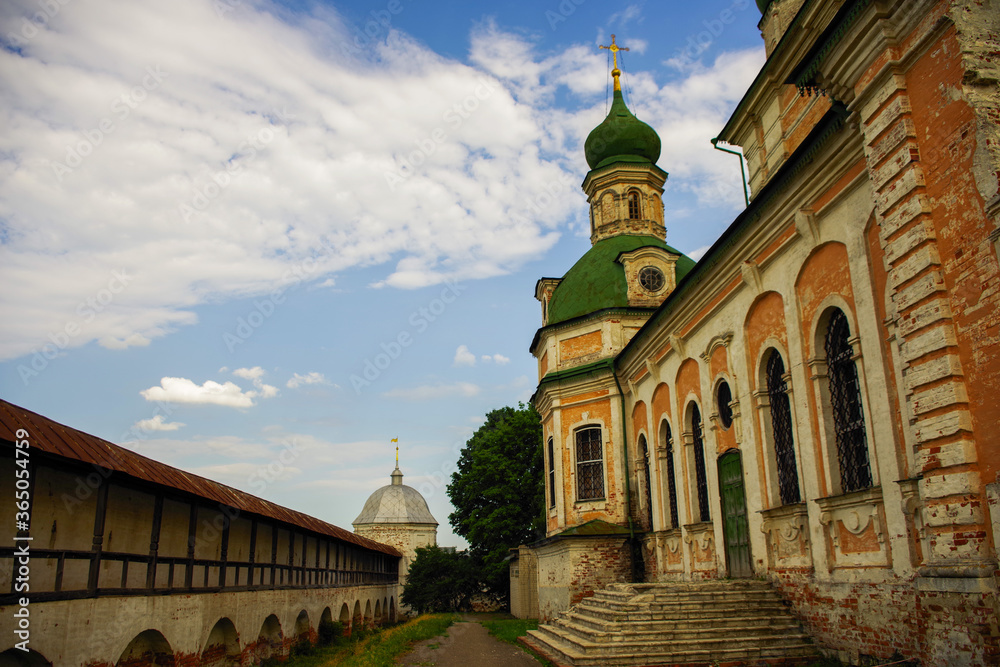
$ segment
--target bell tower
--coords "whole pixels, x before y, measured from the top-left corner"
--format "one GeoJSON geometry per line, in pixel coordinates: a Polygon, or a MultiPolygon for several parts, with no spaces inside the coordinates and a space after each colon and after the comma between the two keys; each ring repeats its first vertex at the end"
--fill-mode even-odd
{"type": "Polygon", "coordinates": [[[665,231],[662,195],[667,173],[655,166],[661,150],[660,139],[652,127],[635,117],[625,103],[620,84],[621,71],[617,62],[618,52],[629,50],[617,45],[613,34],[611,45],[599,47],[609,50],[614,58],[613,77],[613,100],[610,111],[605,120],[590,133],[585,143],[585,157],[591,170],[582,184],[590,207],[591,237],[592,244],[621,234],[652,236],[665,241],[665,231]]]}

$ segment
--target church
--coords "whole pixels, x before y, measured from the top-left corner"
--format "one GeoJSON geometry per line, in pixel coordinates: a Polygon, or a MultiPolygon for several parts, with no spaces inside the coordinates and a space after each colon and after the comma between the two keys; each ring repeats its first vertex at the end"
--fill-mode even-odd
{"type": "Polygon", "coordinates": [[[847,659],[903,657],[927,665],[984,665],[1000,660],[997,583],[1000,528],[1000,263],[1000,7],[995,0],[757,0],[767,61],[714,141],[743,149],[752,196],[748,205],[697,263],[669,245],[669,160],[654,129],[631,114],[620,89],[617,62],[611,111],[585,142],[588,171],[582,185],[589,211],[592,246],[562,278],[541,278],[535,287],[542,322],[529,347],[538,364],[538,386],[532,400],[543,420],[546,538],[518,549],[511,566],[512,611],[548,621],[616,582],[769,581],[819,644],[847,659]]]}

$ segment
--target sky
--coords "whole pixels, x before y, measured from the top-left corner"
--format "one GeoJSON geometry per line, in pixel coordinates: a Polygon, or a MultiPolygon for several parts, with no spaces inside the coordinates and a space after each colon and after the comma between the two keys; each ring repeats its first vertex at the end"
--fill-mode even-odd
{"type": "Polygon", "coordinates": [[[587,0],[277,2],[269,0],[4,0],[0,13],[0,398],[175,466],[350,529],[369,494],[389,482],[398,443],[403,482],[421,491],[438,523],[439,544],[465,547],[449,525],[446,487],[462,447],[490,410],[529,401],[537,382],[537,364],[527,349],[542,317],[533,289],[538,278],[562,276],[590,248],[582,141],[608,112],[610,83],[607,45],[616,34],[627,104],[659,133],[663,147],[658,165],[669,173],[664,199],[668,243],[697,260],[744,207],[738,159],[710,146],[764,62],[758,10],[750,0],[603,2],[587,0]]]}

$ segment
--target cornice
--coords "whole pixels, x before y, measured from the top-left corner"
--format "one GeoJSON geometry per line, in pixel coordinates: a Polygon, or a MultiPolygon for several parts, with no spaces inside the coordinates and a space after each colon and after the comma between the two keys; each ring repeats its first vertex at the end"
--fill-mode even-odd
{"type": "Polygon", "coordinates": [[[632,316],[646,318],[657,309],[650,307],[615,307],[600,310],[539,328],[536,332],[529,348],[529,352],[534,355],[541,341],[542,337],[566,328],[571,328],[592,320],[602,320],[614,315],[625,317],[632,316]]]}

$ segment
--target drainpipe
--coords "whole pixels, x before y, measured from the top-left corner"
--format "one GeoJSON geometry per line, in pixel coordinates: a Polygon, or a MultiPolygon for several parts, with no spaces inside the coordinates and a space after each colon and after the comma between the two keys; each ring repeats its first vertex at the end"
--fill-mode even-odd
{"type": "Polygon", "coordinates": [[[635,549],[635,539],[634,526],[631,511],[630,477],[627,452],[628,441],[626,425],[627,417],[624,394],[613,364],[611,368],[621,401],[623,448],[623,461],[626,502],[626,514],[629,530],[629,554],[633,583],[638,579],[636,563],[634,555],[635,549]]]}
{"type": "Polygon", "coordinates": [[[743,162],[744,159],[742,154],[738,152],[718,146],[719,138],[714,138],[710,140],[714,148],[717,150],[735,155],[740,158],[741,174],[741,182],[743,186],[746,206],[749,207],[749,200],[744,167],[743,162]]]}

